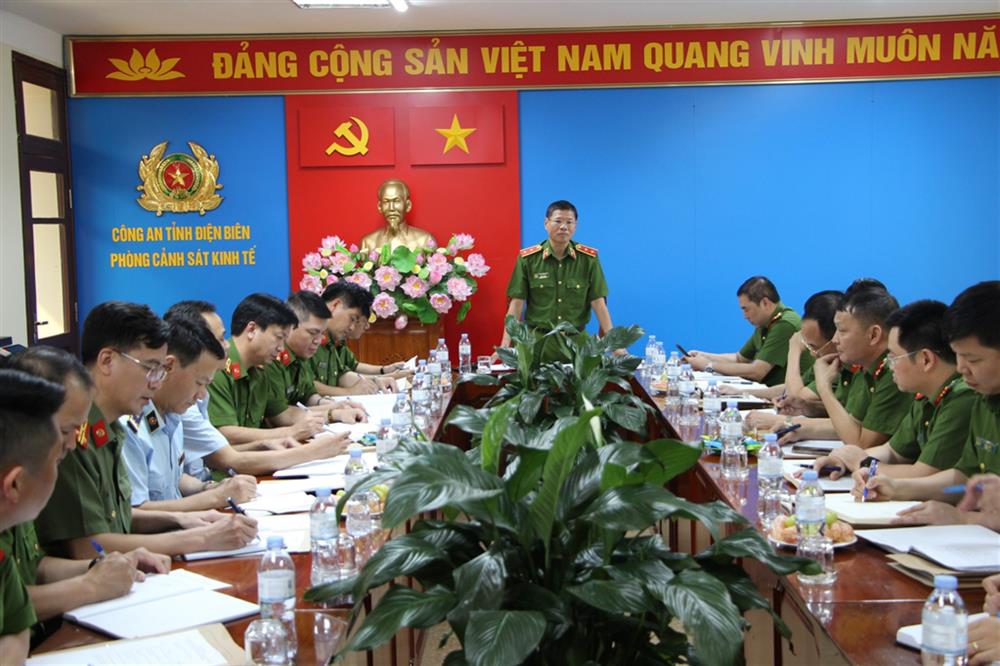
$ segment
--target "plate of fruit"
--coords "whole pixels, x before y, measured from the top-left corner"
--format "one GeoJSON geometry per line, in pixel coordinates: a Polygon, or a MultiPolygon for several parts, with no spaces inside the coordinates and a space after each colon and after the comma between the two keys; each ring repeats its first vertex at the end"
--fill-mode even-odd
{"type": "MultiPolygon", "coordinates": [[[[766,536],[771,543],[785,547],[796,548],[798,538],[795,515],[775,517],[766,536]]],[[[857,538],[851,525],[837,518],[835,512],[827,511],[825,519],[825,534],[832,540],[834,548],[839,548],[849,546],[857,542],[857,538]]]]}

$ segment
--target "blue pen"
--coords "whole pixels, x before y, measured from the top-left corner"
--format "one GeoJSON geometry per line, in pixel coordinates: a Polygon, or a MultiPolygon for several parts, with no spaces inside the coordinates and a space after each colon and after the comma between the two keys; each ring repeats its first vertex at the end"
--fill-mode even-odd
{"type": "Polygon", "coordinates": [[[228,504],[233,511],[241,515],[247,515],[243,508],[238,505],[230,496],[226,500],[228,504]]]}
{"type": "MultiPolygon", "coordinates": [[[[964,493],[966,489],[966,484],[956,484],[942,488],[941,492],[945,494],[957,494],[964,493]]],[[[975,491],[980,492],[982,491],[982,483],[977,483],[973,488],[975,491]]]]}
{"type": "MultiPolygon", "coordinates": [[[[869,481],[874,478],[877,472],[878,464],[878,459],[873,459],[870,464],[869,469],[869,481]]],[[[866,501],[867,497],[868,488],[867,483],[863,489],[862,494],[862,502],[866,501]]]]}
{"type": "Polygon", "coordinates": [[[94,539],[90,539],[91,545],[101,558],[105,556],[106,552],[102,546],[94,539]]]}
{"type": "Polygon", "coordinates": [[[227,467],[226,466],[225,471],[228,476],[228,477],[232,478],[237,476],[237,472],[231,467],[227,467]]]}

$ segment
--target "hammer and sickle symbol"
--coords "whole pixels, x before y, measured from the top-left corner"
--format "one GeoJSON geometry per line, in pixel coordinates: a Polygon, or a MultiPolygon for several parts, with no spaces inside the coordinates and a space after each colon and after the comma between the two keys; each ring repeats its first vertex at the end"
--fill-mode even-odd
{"type": "Polygon", "coordinates": [[[325,151],[327,155],[331,155],[335,152],[345,156],[350,156],[358,154],[365,155],[368,151],[367,145],[369,137],[369,130],[363,121],[357,117],[350,116],[351,121],[345,121],[340,124],[334,132],[337,137],[345,139],[349,145],[345,146],[335,141],[328,146],[325,151]],[[352,122],[358,126],[361,133],[360,137],[356,135],[352,129],[352,122]]]}

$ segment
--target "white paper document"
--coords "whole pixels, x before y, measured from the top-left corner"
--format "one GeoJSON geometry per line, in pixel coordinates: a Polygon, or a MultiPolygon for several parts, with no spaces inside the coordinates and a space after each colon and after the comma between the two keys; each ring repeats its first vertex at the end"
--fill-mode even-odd
{"type": "MultiPolygon", "coordinates": [[[[274,473],[275,478],[304,476],[343,475],[349,455],[343,454],[330,458],[302,463],[278,471],[274,473]]],[[[367,451],[362,454],[362,458],[365,464],[369,469],[373,469],[378,463],[378,457],[374,451],[367,451]]],[[[343,487],[342,483],[339,487],[343,487]]]]}
{"type": "Polygon", "coordinates": [[[255,499],[240,506],[252,517],[258,518],[262,515],[267,515],[293,513],[308,511],[316,498],[304,492],[295,492],[285,494],[269,495],[255,499]]]}
{"type": "MultiPolygon", "coordinates": [[[[897,631],[896,638],[897,643],[913,649],[920,650],[922,642],[922,624],[916,624],[902,627],[897,631]]],[[[977,613],[968,616],[968,622],[970,625],[975,622],[983,619],[989,616],[985,613],[977,613]]]]}
{"type": "Polygon", "coordinates": [[[1000,571],[1000,534],[980,525],[943,525],[931,526],[857,531],[858,536],[895,553],[914,553],[939,564],[948,569],[963,572],[988,573],[1000,571]]]}
{"type": "Polygon", "coordinates": [[[851,494],[831,494],[826,500],[826,508],[837,514],[840,519],[855,526],[889,526],[900,511],[915,506],[921,502],[914,501],[880,501],[864,502],[856,501],[851,494]]]}
{"type": "Polygon", "coordinates": [[[231,557],[236,557],[261,553],[266,550],[266,542],[262,541],[258,536],[249,543],[243,547],[229,550],[217,550],[201,551],[185,554],[183,558],[187,561],[196,561],[208,559],[231,557]]]}
{"type": "MultiPolygon", "coordinates": [[[[307,478],[305,479],[284,479],[263,481],[257,484],[257,498],[268,497],[279,495],[294,493],[307,493],[315,490],[319,488],[329,487],[329,481],[324,481],[320,478],[307,478]]],[[[302,475],[301,472],[294,476],[302,475]]]]}
{"type": "Polygon", "coordinates": [[[98,664],[123,665],[214,665],[227,663],[225,657],[209,643],[198,630],[187,630],[179,633],[149,637],[132,641],[114,641],[82,649],[37,655],[28,659],[26,663],[31,666],[47,666],[77,664],[84,665],[98,664]]]}

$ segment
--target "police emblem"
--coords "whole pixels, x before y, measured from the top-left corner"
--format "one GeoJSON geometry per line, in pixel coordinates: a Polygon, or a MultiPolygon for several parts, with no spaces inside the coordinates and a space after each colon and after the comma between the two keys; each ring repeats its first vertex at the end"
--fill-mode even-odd
{"type": "Polygon", "coordinates": [[[175,153],[164,156],[168,141],[155,145],[148,155],[144,155],[139,163],[138,172],[143,182],[136,189],[144,193],[137,201],[142,208],[155,212],[159,217],[164,212],[184,213],[197,211],[201,215],[218,207],[224,198],[215,192],[224,186],[217,184],[219,166],[214,155],[210,155],[198,143],[188,142],[193,154],[175,153]]]}

